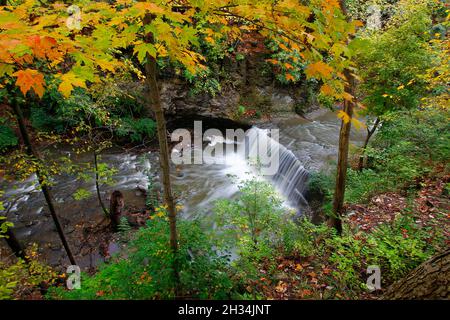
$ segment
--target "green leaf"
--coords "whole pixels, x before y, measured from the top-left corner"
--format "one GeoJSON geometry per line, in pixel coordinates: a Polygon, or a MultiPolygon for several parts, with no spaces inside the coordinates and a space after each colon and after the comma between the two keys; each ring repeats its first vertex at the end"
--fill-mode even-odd
{"type": "Polygon", "coordinates": [[[134,50],[135,55],[137,52],[137,57],[139,61],[139,62],[143,63],[146,57],[147,53],[154,58],[156,58],[156,50],[154,46],[154,45],[147,43],[144,43],[137,45],[134,50]]]}

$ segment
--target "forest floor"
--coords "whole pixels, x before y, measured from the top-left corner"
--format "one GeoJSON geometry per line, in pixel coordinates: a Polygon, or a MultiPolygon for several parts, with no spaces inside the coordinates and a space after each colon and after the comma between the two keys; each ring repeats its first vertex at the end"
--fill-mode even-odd
{"type": "MultiPolygon", "coordinates": [[[[450,246],[450,200],[445,187],[450,181],[450,175],[427,178],[420,182],[420,188],[414,197],[407,198],[404,191],[383,193],[373,196],[367,204],[354,204],[345,206],[347,214],[343,221],[349,225],[356,240],[362,233],[370,233],[378,226],[382,224],[391,224],[398,215],[410,214],[418,226],[432,230],[429,235],[429,242],[434,238],[436,230],[443,230],[446,244],[450,246]],[[412,205],[408,202],[412,200],[412,205]]],[[[358,293],[356,297],[352,292],[335,286],[339,282],[336,278],[336,268],[329,259],[331,251],[319,257],[315,256],[305,257],[277,257],[278,264],[276,274],[277,281],[274,282],[262,277],[246,290],[250,292],[256,288],[262,295],[268,299],[379,299],[391,283],[382,283],[386,287],[373,292],[366,290],[358,293]]],[[[263,266],[260,271],[263,274],[274,273],[263,266]]],[[[408,231],[404,228],[401,233],[404,238],[408,238],[408,231]]],[[[362,277],[366,276],[365,270],[354,270],[360,273],[362,277]]],[[[317,238],[315,243],[319,244],[324,239],[317,238]]]]}

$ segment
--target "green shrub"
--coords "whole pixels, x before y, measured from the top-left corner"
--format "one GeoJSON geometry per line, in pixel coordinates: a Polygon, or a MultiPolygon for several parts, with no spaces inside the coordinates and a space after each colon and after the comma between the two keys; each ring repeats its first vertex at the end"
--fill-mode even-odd
{"type": "Polygon", "coordinates": [[[197,95],[205,93],[210,95],[210,96],[214,97],[222,90],[221,85],[218,79],[214,75],[210,69],[208,69],[201,71],[196,74],[192,74],[187,70],[184,71],[184,76],[189,83],[191,84],[189,92],[192,95],[197,95]]]}
{"type": "Polygon", "coordinates": [[[56,272],[46,265],[39,261],[39,257],[37,253],[37,245],[33,245],[26,249],[26,255],[29,261],[27,263],[21,259],[17,259],[17,261],[13,263],[7,263],[0,261],[0,300],[19,298],[23,299],[22,294],[30,294],[33,290],[38,290],[38,286],[43,283],[52,284],[56,283],[57,277],[56,272]]]}
{"type": "Polygon", "coordinates": [[[151,138],[155,135],[156,129],[156,124],[154,120],[147,118],[136,119],[128,118],[124,118],[120,120],[119,125],[116,130],[117,135],[121,137],[129,137],[132,142],[140,142],[146,138],[151,138]]]}
{"type": "MultiPolygon", "coordinates": [[[[49,294],[49,298],[64,299],[153,299],[158,298],[165,299],[174,297],[174,291],[175,283],[172,269],[174,257],[169,245],[169,226],[166,220],[157,218],[148,221],[147,226],[139,230],[130,244],[126,252],[127,257],[114,257],[112,263],[103,265],[94,276],[82,275],[80,290],[68,291],[62,288],[52,289],[49,294]]],[[[181,296],[195,298],[227,298],[231,293],[232,284],[224,270],[227,263],[227,257],[218,254],[211,246],[205,234],[197,221],[182,221],[177,222],[180,234],[178,260],[181,296]]]]}
{"type": "Polygon", "coordinates": [[[18,144],[18,139],[14,132],[10,127],[6,126],[0,124],[0,151],[3,151],[18,144]]]}
{"type": "Polygon", "coordinates": [[[405,213],[395,220],[393,224],[383,224],[375,229],[370,235],[368,239],[368,243],[371,248],[369,262],[371,264],[379,265],[385,278],[394,281],[402,277],[421,263],[430,257],[434,253],[434,249],[432,245],[426,241],[427,233],[415,225],[412,217],[405,213]]]}

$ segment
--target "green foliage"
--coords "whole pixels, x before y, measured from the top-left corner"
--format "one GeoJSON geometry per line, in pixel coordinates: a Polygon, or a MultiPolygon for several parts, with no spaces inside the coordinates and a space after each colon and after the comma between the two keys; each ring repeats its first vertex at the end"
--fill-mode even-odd
{"type": "Polygon", "coordinates": [[[360,278],[364,268],[368,266],[365,262],[364,255],[367,249],[364,237],[357,237],[347,230],[340,236],[335,235],[326,239],[325,244],[327,248],[325,252],[331,253],[329,259],[330,262],[335,265],[336,270],[333,272],[338,284],[341,288],[341,290],[356,290],[362,289],[366,279],[360,278]]]}
{"type": "Polygon", "coordinates": [[[186,71],[185,69],[184,76],[190,85],[190,89],[189,91],[191,95],[197,95],[205,93],[213,97],[222,90],[221,85],[218,78],[217,80],[214,75],[209,68],[201,71],[194,74],[190,73],[187,69],[186,71]]]}
{"type": "Polygon", "coordinates": [[[426,82],[423,76],[431,65],[432,55],[428,45],[429,33],[431,26],[431,13],[426,3],[424,1],[417,3],[400,2],[398,10],[386,29],[363,35],[362,39],[369,41],[367,45],[357,47],[356,59],[359,67],[360,75],[364,80],[359,87],[364,98],[362,102],[367,108],[365,112],[378,116],[394,110],[413,109],[419,105],[420,99],[426,93],[426,82]]]}
{"type": "Polygon", "coordinates": [[[276,267],[275,263],[277,255],[297,255],[308,256],[313,252],[314,242],[314,236],[323,231],[321,228],[313,229],[311,223],[304,219],[298,222],[294,221],[294,211],[285,207],[274,188],[269,183],[255,179],[242,181],[239,185],[239,196],[235,199],[222,199],[215,202],[214,211],[216,216],[217,234],[215,238],[215,245],[225,251],[234,251],[238,256],[232,263],[232,271],[236,279],[246,282],[250,279],[257,279],[260,274],[259,270],[263,264],[270,269],[276,267]]]}
{"type": "Polygon", "coordinates": [[[0,118],[0,151],[4,151],[7,149],[18,145],[18,138],[12,129],[8,126],[4,125],[5,119],[0,118]]]}
{"type": "Polygon", "coordinates": [[[416,180],[431,173],[436,165],[440,163],[445,164],[450,156],[450,128],[448,122],[441,119],[448,117],[448,111],[444,110],[425,109],[411,112],[394,112],[384,117],[383,124],[377,133],[366,153],[368,157],[368,168],[360,172],[350,169],[347,174],[346,201],[352,203],[364,202],[377,193],[396,190],[402,188],[416,185],[416,180]]]}
{"type": "Polygon", "coordinates": [[[333,191],[335,181],[333,176],[324,173],[319,171],[320,172],[311,172],[308,181],[308,194],[316,195],[320,195],[324,200],[331,200],[332,196],[332,189],[333,191]]]}
{"type": "Polygon", "coordinates": [[[147,118],[136,119],[128,118],[122,118],[120,123],[116,130],[116,132],[119,137],[129,137],[132,142],[140,142],[147,138],[152,138],[156,131],[156,124],[154,120],[147,118]]]}
{"type": "MultiPolygon", "coordinates": [[[[275,78],[278,82],[285,85],[289,84],[293,82],[298,82],[302,80],[306,80],[304,69],[306,65],[305,60],[301,56],[299,51],[295,50],[292,52],[287,51],[280,48],[280,43],[274,41],[270,41],[266,46],[273,52],[270,57],[273,61],[277,61],[276,66],[277,72],[275,78]],[[290,80],[285,77],[288,73],[290,76],[290,80]]],[[[281,45],[286,48],[286,43],[281,45]]]]}
{"type": "MultiPolygon", "coordinates": [[[[164,219],[154,219],[148,221],[147,226],[139,230],[130,244],[126,258],[115,258],[112,263],[101,266],[98,272],[94,276],[82,275],[81,290],[68,291],[62,288],[52,289],[49,294],[51,298],[74,299],[138,299],[173,298],[175,286],[172,267],[174,256],[169,246],[169,229],[168,222],[164,219]]],[[[227,261],[226,257],[219,255],[211,246],[205,234],[197,221],[179,221],[178,226],[180,231],[178,261],[180,281],[179,286],[183,296],[202,298],[227,298],[230,294],[232,285],[227,275],[224,271],[227,261]]]]}
{"type": "Polygon", "coordinates": [[[17,298],[15,293],[24,292],[30,292],[35,289],[40,283],[54,284],[57,278],[56,273],[48,266],[42,263],[38,259],[37,250],[37,246],[34,245],[27,249],[27,256],[30,262],[26,263],[21,259],[18,259],[17,262],[10,264],[0,261],[0,300],[17,298]]]}
{"type": "Polygon", "coordinates": [[[378,193],[388,191],[394,189],[399,181],[394,179],[388,179],[384,173],[380,173],[372,169],[365,169],[360,172],[352,169],[348,169],[347,174],[347,181],[345,199],[348,203],[355,203],[366,202],[374,195],[378,193]]]}
{"type": "Polygon", "coordinates": [[[399,279],[435,253],[440,239],[435,239],[428,241],[426,231],[415,224],[411,216],[405,210],[392,224],[388,223],[380,225],[370,233],[361,232],[345,227],[342,236],[336,236],[333,230],[327,230],[325,226],[312,226],[312,230],[322,228],[318,234],[322,235],[324,242],[313,247],[311,254],[319,259],[325,259],[335,265],[333,275],[338,282],[334,283],[342,290],[355,293],[365,288],[366,276],[365,270],[370,265],[376,265],[380,267],[383,281],[388,284],[399,279]]]}
{"type": "Polygon", "coordinates": [[[282,200],[269,183],[253,179],[241,182],[238,186],[239,190],[239,197],[237,200],[227,199],[221,199],[215,203],[214,211],[218,219],[217,223],[219,227],[224,229],[224,234],[237,241],[248,242],[253,246],[266,240],[270,234],[272,237],[274,232],[278,233],[277,227],[280,226],[279,216],[283,213],[282,200]]]}
{"type": "MultiPolygon", "coordinates": [[[[12,227],[15,225],[11,222],[5,221],[1,222],[2,220],[6,220],[7,218],[3,216],[0,216],[0,238],[5,237],[5,235],[4,235],[7,231],[7,229],[12,227]]],[[[3,205],[4,204],[0,203],[0,209],[2,210],[3,205]]]]}
{"type": "Polygon", "coordinates": [[[78,201],[89,198],[92,194],[89,190],[82,188],[78,188],[73,195],[73,198],[78,201]]]}
{"type": "Polygon", "coordinates": [[[368,259],[370,264],[375,264],[380,266],[384,272],[383,276],[389,280],[394,281],[400,278],[429,258],[435,251],[431,244],[427,240],[428,235],[426,231],[417,227],[414,222],[413,218],[407,214],[403,214],[392,224],[384,224],[377,228],[370,236],[368,240],[368,245],[372,248],[368,259]]]}
{"type": "Polygon", "coordinates": [[[110,128],[119,138],[127,138],[133,143],[141,142],[146,138],[151,138],[155,135],[156,129],[155,123],[152,119],[144,117],[144,109],[142,103],[140,103],[140,93],[136,88],[130,87],[122,88],[116,84],[108,84],[106,90],[95,92],[95,90],[88,91],[84,89],[78,88],[74,90],[69,98],[65,98],[54,88],[46,91],[43,98],[39,102],[35,102],[31,105],[30,112],[30,119],[33,125],[37,130],[45,132],[55,132],[59,134],[64,134],[68,133],[75,128],[88,126],[95,130],[97,128],[110,128]]]}
{"type": "Polygon", "coordinates": [[[119,234],[120,234],[120,238],[122,242],[127,242],[127,241],[130,237],[130,232],[132,229],[126,217],[124,216],[123,215],[120,219],[118,226],[117,226],[119,234]]]}

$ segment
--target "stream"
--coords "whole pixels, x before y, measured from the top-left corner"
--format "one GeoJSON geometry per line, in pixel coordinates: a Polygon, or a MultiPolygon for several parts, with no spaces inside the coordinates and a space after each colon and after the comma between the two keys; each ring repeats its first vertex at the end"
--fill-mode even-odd
{"type": "MultiPolygon", "coordinates": [[[[281,159],[280,167],[285,171],[271,181],[286,200],[287,205],[295,206],[301,200],[308,172],[322,170],[331,170],[337,158],[337,150],[340,122],[334,113],[327,111],[317,111],[308,115],[308,120],[293,114],[288,117],[275,119],[269,123],[261,123],[256,126],[262,129],[280,128],[279,138],[281,159]]],[[[4,192],[3,198],[9,221],[13,222],[17,238],[25,243],[37,242],[41,253],[51,265],[66,265],[67,261],[43,197],[37,187],[36,179],[33,175],[27,181],[12,183],[1,181],[1,188],[4,192]]],[[[182,218],[190,218],[195,214],[208,215],[215,199],[233,197],[237,191],[236,183],[229,175],[244,179],[250,177],[253,168],[243,159],[237,158],[225,165],[213,164],[201,164],[182,165],[176,170],[172,170],[174,189],[183,206],[181,214],[182,218]]],[[[85,247],[79,237],[87,222],[94,226],[103,220],[103,213],[96,198],[94,180],[88,182],[78,181],[71,175],[60,175],[55,179],[52,189],[57,211],[77,259],[78,264],[83,268],[94,267],[103,259],[98,249],[91,246],[85,247]],[[80,187],[89,190],[93,196],[83,200],[75,200],[73,195],[80,187]]],[[[105,162],[117,169],[114,185],[101,187],[104,202],[108,205],[109,201],[108,195],[114,190],[120,190],[124,195],[127,210],[138,211],[145,206],[145,198],[137,186],[145,187],[147,183],[147,173],[151,171],[155,182],[159,183],[158,171],[159,167],[158,154],[154,152],[146,154],[132,153],[126,154],[117,149],[111,149],[102,153],[100,162],[105,162]]],[[[92,154],[75,155],[68,147],[60,147],[53,152],[69,156],[74,163],[92,161],[92,154]]],[[[351,142],[360,145],[364,139],[365,129],[359,130],[352,129],[351,142]]],[[[119,249],[111,248],[112,252],[119,249]]],[[[3,256],[6,250],[1,250],[3,256]]],[[[1,247],[5,246],[2,240],[1,247]]]]}

